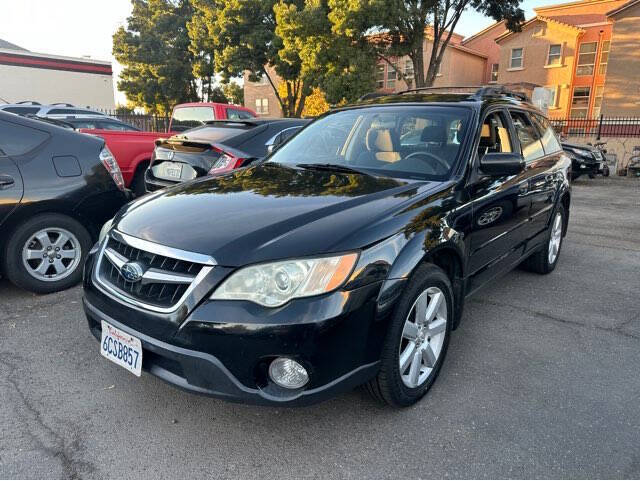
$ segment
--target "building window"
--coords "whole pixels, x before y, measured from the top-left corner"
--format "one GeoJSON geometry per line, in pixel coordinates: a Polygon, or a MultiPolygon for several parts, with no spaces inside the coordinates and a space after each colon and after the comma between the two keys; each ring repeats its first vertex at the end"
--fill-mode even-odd
{"type": "Polygon", "coordinates": [[[610,41],[603,41],[601,51],[600,61],[599,68],[599,75],[605,75],[607,70],[608,60],[610,48],[610,41]]]}
{"type": "Polygon", "coordinates": [[[405,65],[404,74],[407,79],[412,79],[414,76],[414,71],[413,62],[410,58],[405,61],[405,65]]]}
{"type": "Polygon", "coordinates": [[[380,89],[384,88],[384,74],[385,70],[384,65],[377,65],[376,68],[376,86],[379,90],[380,89]]]}
{"type": "Polygon", "coordinates": [[[387,80],[386,85],[387,89],[394,89],[395,87],[395,83],[397,75],[396,69],[394,67],[388,66],[387,71],[387,80]]]}
{"type": "Polygon", "coordinates": [[[511,50],[510,68],[513,69],[523,68],[523,48],[515,48],[511,50]]]}
{"type": "Polygon", "coordinates": [[[557,65],[561,65],[562,61],[562,44],[554,44],[549,46],[548,56],[547,61],[547,66],[557,65]]]}
{"type": "Polygon", "coordinates": [[[549,99],[548,108],[551,108],[549,109],[557,108],[558,92],[558,86],[549,86],[545,87],[549,94],[548,101],[549,99]]]}
{"type": "Polygon", "coordinates": [[[596,86],[594,93],[594,100],[593,117],[598,118],[600,117],[603,95],[604,86],[596,86]]]}
{"type": "Polygon", "coordinates": [[[570,116],[574,119],[578,119],[587,118],[589,106],[590,92],[590,87],[574,87],[573,94],[571,106],[571,112],[570,116]]]}
{"type": "Polygon", "coordinates": [[[497,82],[498,80],[498,76],[499,64],[497,63],[493,63],[495,64],[492,64],[491,72],[491,76],[490,81],[493,82],[497,82]]]}
{"type": "Polygon", "coordinates": [[[259,98],[255,100],[256,109],[256,113],[261,114],[268,114],[269,112],[269,105],[268,98],[259,98]]]}
{"type": "Polygon", "coordinates": [[[577,68],[576,75],[580,76],[584,76],[593,75],[597,49],[597,42],[591,42],[587,43],[580,44],[579,51],[578,64],[577,68]]]}

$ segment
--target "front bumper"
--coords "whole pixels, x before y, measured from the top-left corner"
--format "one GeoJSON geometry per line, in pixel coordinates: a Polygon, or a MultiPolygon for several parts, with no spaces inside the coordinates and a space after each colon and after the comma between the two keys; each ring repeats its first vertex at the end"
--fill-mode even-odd
{"type": "Polygon", "coordinates": [[[179,347],[156,339],[132,329],[101,312],[89,303],[85,298],[83,303],[92,335],[99,341],[101,336],[101,327],[100,320],[104,320],[110,324],[140,339],[143,347],[143,370],[174,386],[189,392],[219,398],[230,401],[262,405],[288,405],[299,406],[317,403],[352,389],[376,375],[379,365],[378,361],[363,365],[337,378],[331,382],[313,389],[285,390],[272,384],[262,387],[249,387],[240,382],[218,358],[208,353],[179,347]]]}
{"type": "MultiPolygon", "coordinates": [[[[352,389],[372,378],[378,370],[381,349],[387,329],[390,313],[380,316],[378,306],[381,281],[348,291],[338,291],[322,296],[294,300],[278,309],[267,309],[252,303],[240,301],[209,301],[207,295],[188,312],[165,314],[150,312],[116,300],[97,287],[91,273],[95,257],[94,253],[89,256],[85,269],[83,303],[91,333],[100,340],[102,319],[140,339],[143,347],[142,369],[184,390],[238,402],[267,405],[304,405],[316,403],[352,389]],[[270,380],[267,373],[270,362],[280,356],[291,357],[304,365],[310,376],[309,384],[298,390],[288,390],[278,386],[270,380]]],[[[228,269],[220,268],[219,276],[213,282],[214,286],[227,275],[228,269]]]]}

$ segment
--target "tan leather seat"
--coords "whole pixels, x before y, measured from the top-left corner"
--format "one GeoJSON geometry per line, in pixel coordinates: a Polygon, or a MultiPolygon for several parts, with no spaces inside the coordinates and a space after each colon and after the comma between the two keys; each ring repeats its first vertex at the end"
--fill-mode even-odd
{"type": "Polygon", "coordinates": [[[391,129],[378,129],[374,128],[367,131],[366,142],[366,146],[368,150],[374,154],[376,160],[384,162],[395,162],[401,159],[401,154],[396,150],[400,143],[399,139],[391,129]]]}

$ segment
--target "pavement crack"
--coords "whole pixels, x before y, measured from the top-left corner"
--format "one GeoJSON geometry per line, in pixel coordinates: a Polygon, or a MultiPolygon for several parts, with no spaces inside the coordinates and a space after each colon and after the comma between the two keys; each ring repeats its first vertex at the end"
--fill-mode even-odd
{"type": "Polygon", "coordinates": [[[634,320],[634,318],[612,327],[593,326],[588,324],[582,323],[559,317],[543,312],[521,306],[501,302],[485,299],[471,299],[469,302],[500,307],[506,307],[522,311],[528,314],[544,318],[556,322],[574,326],[588,328],[612,333],[640,341],[640,336],[630,333],[621,330],[634,320]]]}
{"type": "MultiPolygon", "coordinates": [[[[28,434],[36,444],[41,451],[50,456],[59,460],[66,478],[71,479],[78,479],[89,476],[96,471],[95,465],[77,458],[82,448],[80,436],[76,432],[73,440],[67,442],[64,437],[45,422],[40,411],[29,398],[19,385],[16,366],[8,358],[15,359],[14,354],[0,353],[0,366],[4,366],[8,371],[5,380],[14,390],[25,409],[24,424],[28,434]]],[[[66,421],[66,425],[71,424],[66,421]]]]}

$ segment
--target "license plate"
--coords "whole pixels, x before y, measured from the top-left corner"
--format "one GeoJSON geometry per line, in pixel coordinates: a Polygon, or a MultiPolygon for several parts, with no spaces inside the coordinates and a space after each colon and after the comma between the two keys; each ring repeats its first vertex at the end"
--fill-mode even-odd
{"type": "Polygon", "coordinates": [[[142,357],[142,350],[141,341],[137,338],[109,324],[103,320],[101,321],[102,329],[101,344],[100,351],[103,356],[131,372],[138,377],[141,375],[142,357]]]}
{"type": "Polygon", "coordinates": [[[171,179],[175,179],[179,180],[182,176],[182,169],[183,165],[181,163],[173,162],[165,162],[160,165],[160,176],[171,179]]]}

